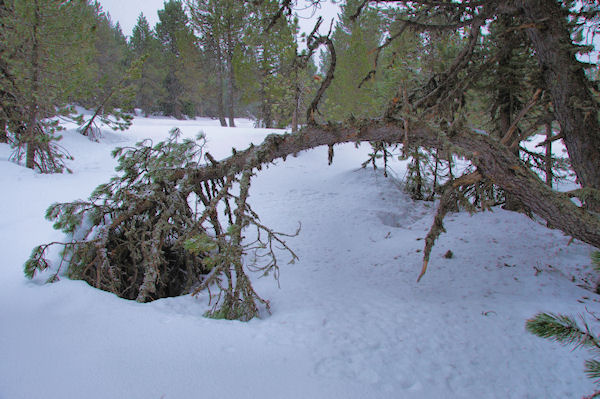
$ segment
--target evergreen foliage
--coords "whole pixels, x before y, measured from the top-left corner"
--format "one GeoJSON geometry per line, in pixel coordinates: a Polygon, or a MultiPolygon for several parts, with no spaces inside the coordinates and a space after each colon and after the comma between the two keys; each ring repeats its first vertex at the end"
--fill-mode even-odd
{"type": "Polygon", "coordinates": [[[65,169],[63,161],[70,157],[57,144],[61,137],[56,133],[62,129],[54,118],[59,115],[70,115],[73,111],[68,105],[70,100],[78,96],[85,85],[87,66],[93,54],[90,42],[93,33],[91,26],[88,22],[89,10],[87,2],[65,2],[53,0],[14,0],[1,16],[0,41],[10,46],[3,52],[6,79],[2,89],[10,93],[11,106],[19,110],[12,115],[9,127],[14,138],[13,142],[16,148],[13,158],[18,161],[24,160],[26,167],[44,172],[59,172],[65,169]]]}
{"type": "MultiPolygon", "coordinates": [[[[571,346],[575,349],[580,348],[585,348],[593,354],[594,358],[590,359],[585,362],[585,372],[587,376],[600,386],[600,340],[597,335],[592,330],[589,324],[583,316],[579,315],[579,322],[570,316],[560,314],[548,313],[539,313],[526,322],[526,329],[531,333],[540,337],[554,341],[566,346],[571,346]]],[[[593,266],[596,271],[600,271],[600,251],[594,251],[591,256],[593,266]]],[[[591,397],[596,397],[600,395],[600,390],[590,396],[591,397]]],[[[596,322],[600,321],[596,315],[590,313],[596,322]]]]}
{"type": "Polygon", "coordinates": [[[233,0],[186,0],[194,28],[198,34],[200,43],[205,49],[216,76],[215,89],[218,116],[223,126],[227,125],[226,116],[230,127],[235,126],[234,118],[238,94],[236,90],[235,71],[234,61],[242,43],[243,31],[247,23],[244,22],[248,11],[245,2],[233,0]]]}
{"type": "Polygon", "coordinates": [[[163,82],[165,93],[161,107],[165,115],[172,116],[181,119],[187,111],[191,117],[196,115],[195,108],[189,101],[194,97],[189,95],[192,88],[185,80],[186,70],[191,62],[193,68],[197,66],[194,62],[195,39],[188,23],[188,18],[184,10],[182,1],[176,0],[171,0],[164,3],[164,9],[158,11],[159,21],[155,28],[156,36],[161,45],[163,53],[162,59],[166,67],[166,74],[163,82]]]}
{"type": "Polygon", "coordinates": [[[166,96],[166,91],[162,83],[165,79],[166,72],[162,63],[163,56],[161,52],[161,45],[155,34],[151,29],[147,20],[143,14],[139,15],[136,26],[133,29],[131,38],[129,44],[133,57],[138,59],[145,58],[145,61],[141,67],[140,76],[134,80],[135,92],[135,106],[141,109],[146,116],[160,112],[161,108],[161,102],[166,96]]]}
{"type": "MultiPolygon", "coordinates": [[[[381,26],[382,22],[376,10],[372,8],[368,8],[357,18],[352,21],[351,16],[355,13],[361,1],[353,0],[345,3],[341,8],[340,19],[334,30],[332,39],[336,49],[337,61],[334,81],[328,91],[324,106],[324,111],[331,120],[343,120],[351,116],[358,118],[380,116],[385,103],[377,93],[381,89],[379,80],[372,79],[359,87],[362,79],[368,75],[373,68],[373,52],[379,45],[382,39],[381,26]]],[[[328,63],[329,59],[325,56],[324,63],[328,63]]]]}
{"type": "Polygon", "coordinates": [[[258,126],[269,128],[274,127],[283,128],[291,124],[294,113],[300,112],[297,96],[296,87],[302,84],[302,75],[298,73],[296,62],[297,50],[297,36],[298,28],[296,20],[280,19],[274,24],[270,24],[270,18],[276,11],[279,4],[275,1],[270,0],[249,8],[248,23],[244,30],[242,44],[237,52],[234,64],[237,86],[241,95],[241,102],[251,108],[250,112],[256,116],[258,126]]]}
{"type": "Polygon", "coordinates": [[[575,349],[580,348],[585,348],[593,354],[596,358],[585,361],[585,372],[589,378],[600,384],[600,340],[597,335],[593,333],[587,321],[581,315],[579,324],[573,317],[564,315],[549,313],[540,313],[527,321],[526,328],[529,332],[540,337],[554,341],[566,346],[573,346],[575,349]]]}
{"type": "Polygon", "coordinates": [[[120,175],[97,187],[87,201],[55,204],[48,208],[46,218],[54,222],[54,228],[61,230],[70,237],[70,242],[46,244],[36,247],[23,268],[29,279],[52,266],[45,256],[49,246],[58,245],[63,247],[62,258],[47,281],[52,282],[64,275],[63,264],[67,264],[66,276],[84,280],[93,286],[113,293],[124,298],[145,302],[159,298],[199,292],[215,286],[219,288],[214,305],[208,315],[221,318],[248,320],[258,315],[262,303],[268,310],[268,303],[256,294],[245,271],[243,255],[254,252],[256,259],[267,260],[262,264],[246,265],[248,269],[278,276],[278,264],[273,244],[289,251],[293,262],[296,257],[283,240],[284,234],[274,232],[262,224],[247,203],[251,172],[243,172],[240,179],[234,175],[205,182],[195,182],[193,174],[203,163],[203,158],[214,159],[203,151],[204,138],[201,134],[197,140],[180,140],[180,132],[175,128],[168,140],[154,144],[148,139],[131,148],[117,148],[113,155],[120,161],[116,169],[120,175]],[[249,226],[255,226],[254,239],[248,242],[243,241],[242,233],[249,226]],[[232,194],[234,183],[239,183],[239,195],[232,194]]]}

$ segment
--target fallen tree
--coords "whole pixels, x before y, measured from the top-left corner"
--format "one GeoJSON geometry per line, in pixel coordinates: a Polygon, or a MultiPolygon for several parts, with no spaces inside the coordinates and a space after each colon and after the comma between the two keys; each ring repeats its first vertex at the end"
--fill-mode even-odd
{"type": "MultiPolygon", "coordinates": [[[[257,270],[278,273],[278,264],[273,244],[277,243],[287,249],[293,261],[296,256],[283,240],[286,235],[275,232],[263,225],[247,203],[251,176],[265,165],[299,152],[327,145],[333,158],[333,147],[340,143],[381,142],[412,146],[442,148],[472,161],[478,172],[449,182],[432,229],[426,240],[424,264],[419,280],[425,272],[434,241],[443,230],[443,217],[448,210],[447,196],[462,186],[471,184],[485,177],[516,197],[552,226],[581,241],[600,248],[600,221],[596,215],[574,204],[568,195],[552,191],[504,145],[489,136],[465,130],[445,134],[414,122],[408,132],[403,121],[390,120],[357,121],[336,125],[311,125],[294,134],[269,135],[262,144],[238,151],[225,160],[217,161],[206,153],[209,164],[200,164],[201,147],[190,141],[177,144],[176,137],[165,143],[141,145],[135,148],[118,150],[122,155],[119,168],[125,174],[96,189],[89,202],[52,205],[47,216],[74,239],[63,244],[70,277],[84,279],[94,286],[127,298],[143,302],[161,297],[201,291],[216,283],[220,290],[211,314],[216,317],[250,319],[259,313],[257,303],[269,304],[255,293],[243,267],[245,255],[252,251],[262,251],[267,260],[263,265],[252,265],[257,270]],[[256,241],[243,243],[242,232],[250,226],[257,228],[256,241]],[[192,195],[199,210],[193,211],[189,201],[192,195]],[[226,226],[218,215],[220,205],[226,226]]],[[[35,248],[26,266],[26,272],[30,277],[50,266],[44,256],[48,245],[35,248]]],[[[58,278],[58,270],[50,279],[58,278]]]]}
{"type": "Polygon", "coordinates": [[[404,121],[386,120],[357,121],[337,125],[309,126],[294,134],[268,136],[262,144],[236,153],[227,159],[213,163],[197,170],[179,171],[180,174],[186,174],[194,185],[234,173],[240,173],[246,170],[260,169],[263,165],[299,152],[321,146],[332,147],[337,144],[352,142],[383,142],[391,144],[405,144],[407,137],[411,146],[442,148],[462,156],[473,163],[481,177],[488,179],[521,201],[536,214],[545,220],[552,226],[575,238],[594,246],[600,248],[600,221],[596,215],[571,202],[570,195],[552,190],[535,174],[523,165],[522,161],[503,144],[489,136],[464,129],[460,131],[447,134],[433,130],[429,127],[412,123],[412,128],[406,132],[404,121]]]}
{"type": "MultiPolygon", "coordinates": [[[[258,315],[260,306],[270,307],[254,290],[246,272],[253,269],[278,276],[277,245],[288,251],[293,262],[297,257],[285,242],[286,234],[276,233],[263,224],[247,202],[252,176],[270,163],[300,152],[328,145],[329,161],[333,161],[335,144],[368,142],[387,159],[389,146],[398,146],[407,157],[421,148],[469,160],[473,169],[459,178],[451,177],[443,186],[437,214],[425,242],[421,279],[427,270],[431,250],[437,238],[444,230],[443,217],[458,204],[473,207],[464,194],[469,187],[482,183],[498,188],[555,228],[574,238],[600,248],[600,220],[594,210],[600,201],[596,179],[600,174],[598,162],[598,104],[591,91],[592,86],[575,60],[563,9],[553,0],[541,0],[533,2],[482,1],[448,2],[388,2],[412,6],[414,18],[403,20],[401,31],[389,38],[375,54],[410,28],[418,31],[470,28],[462,49],[444,72],[431,77],[427,84],[409,93],[401,86],[379,119],[349,119],[342,123],[320,122],[318,105],[334,77],[336,61],[332,38],[316,34],[320,21],[307,40],[309,52],[301,57],[310,57],[319,46],[327,46],[331,55],[331,62],[315,98],[308,110],[306,126],[297,133],[267,136],[263,143],[233,153],[230,157],[218,161],[192,141],[179,142],[176,134],[163,144],[143,143],[120,152],[120,176],[95,191],[88,201],[72,204],[58,204],[51,207],[47,216],[71,236],[71,241],[62,243],[70,277],[83,279],[94,286],[140,302],[218,287],[210,316],[246,320],[258,315]],[[529,102],[507,116],[502,130],[493,134],[467,127],[463,105],[465,93],[485,72],[497,66],[497,55],[477,55],[483,59],[475,63],[481,29],[486,19],[498,15],[514,18],[506,29],[526,31],[543,73],[529,102]],[[583,188],[571,193],[552,191],[515,153],[521,141],[537,127],[535,123],[524,131],[518,124],[539,102],[544,102],[543,111],[560,124],[573,166],[583,188]],[[422,21],[450,14],[450,24],[433,24],[422,21]],[[257,251],[262,264],[245,264],[246,254],[257,251]],[[551,30],[548,25],[557,17],[563,21],[551,30]],[[561,80],[556,76],[571,73],[574,79],[561,80]],[[257,232],[249,239],[246,233],[251,226],[257,232]],[[572,197],[577,197],[585,206],[576,205],[572,197]]],[[[29,277],[49,267],[44,246],[35,248],[24,269],[29,277]]],[[[293,2],[285,1],[276,17],[280,16],[293,2]]],[[[357,16],[371,1],[365,0],[356,12],[357,16]]]]}

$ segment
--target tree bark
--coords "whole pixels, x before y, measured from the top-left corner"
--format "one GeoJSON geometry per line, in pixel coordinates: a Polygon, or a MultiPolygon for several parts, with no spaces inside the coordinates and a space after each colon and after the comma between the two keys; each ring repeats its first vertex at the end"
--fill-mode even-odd
{"type": "Polygon", "coordinates": [[[300,101],[301,91],[298,73],[298,66],[294,64],[294,107],[292,115],[291,128],[294,133],[298,131],[298,127],[299,123],[298,119],[300,108],[300,101]]]}
{"type": "Polygon", "coordinates": [[[545,146],[545,175],[546,173],[545,179],[546,185],[552,188],[553,182],[553,172],[552,167],[553,169],[552,154],[552,128],[550,123],[545,124],[546,134],[546,140],[547,142],[545,146]]]}
{"type": "Polygon", "coordinates": [[[223,95],[224,88],[223,73],[223,59],[221,50],[219,44],[215,42],[215,51],[217,59],[216,65],[217,81],[218,86],[217,91],[217,110],[220,123],[222,127],[227,127],[227,123],[225,117],[225,113],[223,95]]]}
{"type": "Polygon", "coordinates": [[[272,128],[272,124],[271,105],[267,98],[266,85],[266,80],[268,76],[269,72],[268,70],[262,70],[262,78],[260,84],[261,111],[261,118],[263,122],[263,128],[272,128]]]}
{"type": "Polygon", "coordinates": [[[521,0],[516,3],[519,9],[529,21],[536,24],[532,27],[524,30],[533,45],[538,62],[541,68],[544,83],[552,98],[555,117],[560,124],[571,162],[580,184],[584,187],[600,189],[600,127],[598,121],[598,106],[589,89],[589,83],[582,66],[575,58],[576,47],[572,42],[565,13],[559,2],[552,0],[521,0]]]}
{"type": "Polygon", "coordinates": [[[0,119],[0,143],[7,143],[8,141],[7,130],[6,132],[7,125],[6,120],[2,119],[0,119]]]}
{"type": "Polygon", "coordinates": [[[37,146],[36,133],[36,129],[38,122],[37,98],[39,94],[39,85],[40,53],[38,38],[38,30],[40,18],[38,4],[35,0],[34,19],[32,29],[32,47],[30,60],[31,64],[30,84],[31,84],[29,93],[30,99],[28,107],[28,111],[27,128],[25,134],[25,142],[27,147],[26,154],[26,167],[32,169],[35,167],[35,157],[37,146]]]}
{"type": "MultiPolygon", "coordinates": [[[[452,147],[459,151],[477,167],[479,172],[483,176],[513,195],[531,210],[550,224],[577,239],[600,248],[600,218],[577,206],[565,195],[552,190],[532,172],[523,166],[520,160],[505,146],[488,136],[467,131],[463,131],[449,137],[443,138],[425,125],[420,125],[414,122],[409,134],[410,144],[433,148],[445,148],[452,147]]],[[[262,165],[298,152],[320,146],[351,142],[383,141],[390,143],[403,143],[405,134],[403,122],[380,120],[369,120],[348,125],[308,126],[296,134],[269,135],[260,146],[252,146],[220,162],[197,169],[189,175],[192,184],[199,184],[204,181],[219,178],[253,168],[261,169],[262,165]]],[[[183,170],[174,175],[179,177],[190,172],[183,170]]]]}
{"type": "Polygon", "coordinates": [[[232,25],[230,21],[229,25],[229,29],[227,31],[227,52],[228,80],[228,105],[229,127],[235,127],[234,114],[235,92],[235,77],[233,61],[233,55],[235,46],[233,42],[231,28],[232,25]]]}

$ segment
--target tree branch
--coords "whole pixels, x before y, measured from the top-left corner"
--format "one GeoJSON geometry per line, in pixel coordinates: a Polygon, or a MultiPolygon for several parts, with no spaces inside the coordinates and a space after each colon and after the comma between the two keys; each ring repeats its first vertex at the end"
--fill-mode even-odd
{"type": "Polygon", "coordinates": [[[407,133],[412,145],[435,148],[447,148],[459,152],[471,161],[481,175],[517,198],[535,213],[555,227],[577,239],[600,248],[600,221],[597,216],[577,206],[565,195],[554,191],[545,185],[535,174],[524,167],[519,159],[505,146],[488,136],[465,130],[456,132],[451,136],[445,136],[423,123],[412,122],[407,132],[402,121],[386,120],[359,120],[350,124],[329,125],[325,126],[311,125],[294,134],[269,135],[260,146],[252,146],[222,161],[216,165],[210,165],[191,171],[181,170],[173,176],[187,174],[191,184],[222,177],[251,168],[261,169],[263,165],[303,150],[349,142],[380,141],[395,144],[402,144],[407,133]]]}

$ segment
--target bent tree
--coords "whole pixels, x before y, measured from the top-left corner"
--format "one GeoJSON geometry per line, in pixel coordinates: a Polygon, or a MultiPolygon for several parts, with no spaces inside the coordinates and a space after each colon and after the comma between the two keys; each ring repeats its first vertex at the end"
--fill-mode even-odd
{"type": "MultiPolygon", "coordinates": [[[[598,11],[593,2],[560,2],[552,0],[391,1],[347,1],[356,9],[350,18],[359,19],[367,9],[383,14],[388,35],[371,51],[373,68],[366,76],[356,76],[356,85],[383,75],[396,86],[377,118],[357,118],[349,114],[346,120],[332,120],[319,113],[319,106],[335,76],[336,52],[331,36],[318,33],[319,22],[306,41],[309,57],[322,46],[329,52],[327,70],[307,113],[305,126],[297,133],[268,136],[262,144],[234,152],[229,158],[217,161],[190,141],[179,142],[176,136],[161,144],[142,143],[134,148],[120,150],[122,176],[98,188],[87,202],[53,205],[46,215],[73,238],[64,244],[69,275],[124,297],[146,302],[161,296],[216,288],[213,317],[248,319],[257,316],[260,306],[269,304],[254,292],[246,271],[253,268],[278,274],[276,243],[286,248],[294,261],[295,255],[285,243],[285,236],[263,225],[247,203],[252,176],[273,160],[320,146],[328,146],[332,162],[336,143],[371,142],[374,160],[379,154],[385,161],[396,147],[408,157],[421,151],[443,155],[446,160],[461,156],[472,164],[465,174],[456,179],[451,175],[442,183],[438,212],[426,240],[421,278],[427,269],[431,248],[443,229],[443,215],[460,205],[471,209],[476,205],[484,207],[484,186],[522,203],[529,210],[572,237],[600,248],[600,221],[596,213],[600,175],[597,83],[587,78],[585,66],[574,55],[583,49],[573,42],[571,35],[598,22],[598,11]],[[563,139],[581,189],[566,194],[553,190],[520,158],[522,141],[550,125],[561,132],[548,136],[548,142],[563,139]],[[442,70],[414,68],[414,81],[405,78],[394,81],[389,74],[402,54],[402,41],[424,43],[445,33],[455,33],[458,46],[442,70]],[[510,68],[519,57],[529,61],[527,71],[511,74],[518,82],[497,79],[495,85],[507,85],[490,97],[484,89],[501,68],[510,68]],[[263,264],[244,265],[244,256],[251,251],[258,251],[263,264]],[[517,38],[514,48],[489,43],[507,43],[506,35],[517,38]],[[490,112],[486,97],[496,99],[498,112],[490,112]],[[491,115],[489,120],[482,122],[481,114],[491,115]],[[577,196],[582,207],[571,200],[577,196]]],[[[35,248],[25,270],[29,276],[49,266],[44,256],[47,245],[35,248]]],[[[296,0],[281,0],[272,20],[292,15],[296,0]]],[[[424,46],[423,58],[432,53],[424,46]]]]}

